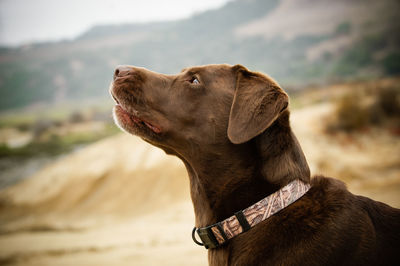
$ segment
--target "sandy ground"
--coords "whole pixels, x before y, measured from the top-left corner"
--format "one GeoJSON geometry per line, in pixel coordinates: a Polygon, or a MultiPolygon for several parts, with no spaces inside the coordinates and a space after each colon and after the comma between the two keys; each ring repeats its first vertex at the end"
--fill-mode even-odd
{"type": "MultiPolygon", "coordinates": [[[[189,195],[187,175],[181,162],[135,137],[122,134],[99,142],[62,159],[23,182],[0,191],[0,265],[207,265],[206,251],[192,242],[190,234],[194,223],[194,216],[189,195]]],[[[400,208],[400,144],[397,138],[385,132],[371,132],[366,135],[340,135],[332,137],[321,134],[323,121],[330,115],[331,105],[321,104],[294,111],[291,119],[293,127],[307,157],[313,174],[323,173],[344,180],[353,193],[362,194],[400,208]]]]}
{"type": "Polygon", "coordinates": [[[3,259],[0,263],[15,265],[207,265],[207,255],[205,249],[195,246],[192,242],[190,234],[193,224],[194,217],[191,204],[188,200],[171,205],[167,208],[149,214],[103,226],[94,227],[90,229],[73,231],[25,232],[3,235],[0,240],[1,252],[3,259]]]}

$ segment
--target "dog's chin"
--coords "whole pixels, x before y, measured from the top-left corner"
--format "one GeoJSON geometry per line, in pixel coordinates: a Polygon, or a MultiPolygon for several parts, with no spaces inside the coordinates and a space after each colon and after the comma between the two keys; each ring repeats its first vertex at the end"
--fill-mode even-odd
{"type": "Polygon", "coordinates": [[[154,139],[158,138],[161,131],[158,127],[144,121],[123,109],[121,105],[116,105],[113,109],[113,114],[114,120],[117,126],[124,131],[133,135],[141,137],[145,139],[154,139]]]}

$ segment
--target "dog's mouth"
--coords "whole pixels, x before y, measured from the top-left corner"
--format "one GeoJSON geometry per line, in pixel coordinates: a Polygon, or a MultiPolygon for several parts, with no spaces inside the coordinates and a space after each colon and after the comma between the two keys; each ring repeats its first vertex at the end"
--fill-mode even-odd
{"type": "Polygon", "coordinates": [[[114,110],[114,116],[117,123],[121,128],[130,132],[131,133],[138,133],[136,129],[134,132],[131,132],[132,127],[143,130],[147,129],[154,133],[158,134],[162,132],[161,128],[153,123],[140,117],[138,111],[132,108],[127,108],[119,101],[117,97],[115,97],[113,93],[110,94],[116,103],[114,110]]]}

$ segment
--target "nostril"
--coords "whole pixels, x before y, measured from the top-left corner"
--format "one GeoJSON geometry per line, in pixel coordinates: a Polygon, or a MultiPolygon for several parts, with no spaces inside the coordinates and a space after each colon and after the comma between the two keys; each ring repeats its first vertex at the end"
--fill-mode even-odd
{"type": "Polygon", "coordinates": [[[115,78],[119,75],[119,71],[120,72],[118,68],[117,68],[114,73],[114,78],[115,78]]]}
{"type": "Polygon", "coordinates": [[[114,79],[117,79],[115,78],[125,76],[127,75],[133,70],[132,67],[124,65],[120,66],[118,66],[115,71],[114,74],[114,79]]]}

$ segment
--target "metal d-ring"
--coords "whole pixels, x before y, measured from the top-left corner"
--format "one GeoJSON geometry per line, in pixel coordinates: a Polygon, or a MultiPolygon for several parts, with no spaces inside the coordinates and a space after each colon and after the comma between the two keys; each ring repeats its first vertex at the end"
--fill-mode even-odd
{"type": "Polygon", "coordinates": [[[201,246],[203,246],[205,245],[201,242],[197,241],[195,234],[197,228],[195,226],[192,231],[192,238],[195,243],[201,246]]]}

